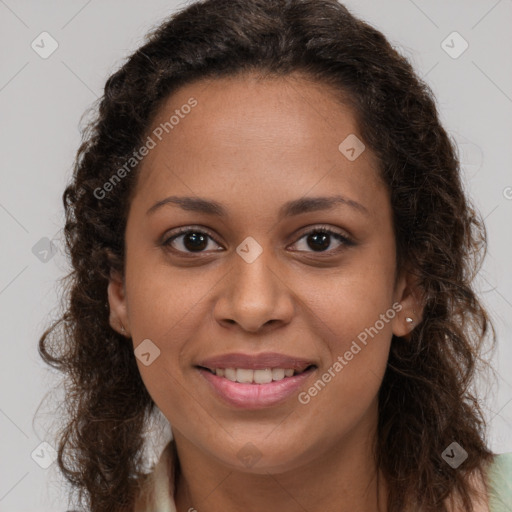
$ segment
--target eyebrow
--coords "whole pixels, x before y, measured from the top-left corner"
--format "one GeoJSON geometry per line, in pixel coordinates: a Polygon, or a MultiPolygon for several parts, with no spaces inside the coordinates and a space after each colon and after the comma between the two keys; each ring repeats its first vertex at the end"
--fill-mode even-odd
{"type": "MultiPolygon", "coordinates": [[[[338,205],[346,205],[366,215],[370,215],[368,209],[361,204],[353,200],[340,195],[326,197],[316,197],[302,198],[285,203],[280,209],[278,215],[279,219],[298,215],[304,213],[332,209],[338,205]]],[[[211,215],[219,217],[227,217],[227,211],[223,205],[215,201],[197,197],[186,197],[170,196],[159,201],[149,208],[146,213],[148,215],[153,213],[157,210],[165,205],[176,205],[184,210],[211,215]]]]}

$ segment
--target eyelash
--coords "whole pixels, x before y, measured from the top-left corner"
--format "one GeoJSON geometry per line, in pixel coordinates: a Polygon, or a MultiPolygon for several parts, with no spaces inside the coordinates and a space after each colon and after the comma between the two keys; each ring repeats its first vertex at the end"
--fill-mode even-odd
{"type": "MultiPolygon", "coordinates": [[[[215,239],[215,238],[202,228],[196,228],[193,226],[187,226],[189,227],[178,228],[178,231],[162,243],[163,246],[168,247],[181,255],[193,255],[195,254],[200,255],[204,253],[204,251],[200,251],[195,253],[191,251],[185,251],[177,250],[171,247],[171,243],[179,237],[189,233],[193,233],[206,235],[216,243],[220,245],[215,239]]],[[[330,235],[347,247],[354,246],[355,242],[350,238],[338,232],[324,226],[319,226],[306,232],[302,233],[295,243],[296,243],[306,236],[313,234],[326,234],[330,235]]],[[[335,252],[337,253],[341,248],[340,246],[338,249],[315,252],[316,251],[305,251],[321,256],[325,254],[331,255],[331,253],[335,252]]]]}

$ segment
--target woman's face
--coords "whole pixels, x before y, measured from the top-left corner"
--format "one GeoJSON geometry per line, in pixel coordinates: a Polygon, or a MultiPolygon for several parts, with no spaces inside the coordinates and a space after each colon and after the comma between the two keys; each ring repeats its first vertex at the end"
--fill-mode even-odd
{"type": "Polygon", "coordinates": [[[378,176],[376,157],[354,137],[362,138],[351,109],[337,102],[326,87],[294,77],[259,79],[254,75],[187,84],[164,103],[149,133],[154,143],[143,160],[126,227],[126,271],[124,283],[114,275],[109,286],[112,326],[118,330],[121,322],[132,338],[142,379],[156,404],[170,422],[175,437],[183,439],[199,453],[229,467],[257,473],[284,471],[331,453],[334,449],[373,435],[377,419],[377,393],[385,372],[392,335],[404,336],[410,330],[404,319],[416,309],[408,276],[400,276],[395,285],[395,243],[389,194],[378,176]],[[199,211],[199,199],[218,204],[199,211]],[[160,203],[171,195],[184,201],[160,203]],[[309,366],[306,372],[289,377],[290,370],[300,371],[309,366]],[[318,198],[344,198],[328,204],[318,198]],[[218,376],[201,367],[224,370],[218,376]],[[191,231],[180,235],[178,227],[191,231]],[[334,234],[318,232],[323,227],[334,234]]]}

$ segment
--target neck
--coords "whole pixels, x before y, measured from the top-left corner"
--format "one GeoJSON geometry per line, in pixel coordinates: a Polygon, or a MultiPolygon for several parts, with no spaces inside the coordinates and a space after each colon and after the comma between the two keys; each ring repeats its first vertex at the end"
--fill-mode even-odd
{"type": "Polygon", "coordinates": [[[177,431],[173,431],[181,468],[175,493],[175,500],[178,512],[237,512],[241,510],[279,510],[283,512],[295,512],[302,509],[311,512],[365,512],[369,510],[377,512],[387,512],[387,487],[383,475],[377,470],[372,451],[375,435],[361,435],[359,427],[345,440],[341,441],[305,464],[283,472],[258,474],[229,468],[220,464],[216,459],[201,451],[177,431]]]}

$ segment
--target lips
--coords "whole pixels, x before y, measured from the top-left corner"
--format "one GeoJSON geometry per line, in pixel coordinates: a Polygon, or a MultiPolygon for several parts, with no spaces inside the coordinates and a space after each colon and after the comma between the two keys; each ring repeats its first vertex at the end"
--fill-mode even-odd
{"type": "Polygon", "coordinates": [[[217,369],[236,368],[255,370],[273,368],[293,369],[295,372],[300,373],[310,366],[316,366],[314,361],[292,356],[271,352],[267,352],[253,355],[240,353],[232,353],[210,357],[199,362],[197,366],[213,371],[217,369]]]}
{"type": "MultiPolygon", "coordinates": [[[[208,389],[221,400],[223,404],[240,409],[251,409],[255,410],[282,405],[286,401],[292,399],[306,383],[309,380],[314,377],[316,367],[311,366],[309,370],[305,370],[299,374],[284,378],[278,381],[274,381],[260,384],[254,383],[244,383],[234,382],[228,379],[217,375],[200,367],[198,368],[199,374],[206,382],[208,389]]],[[[244,370],[252,372],[253,370],[244,370]]],[[[261,370],[254,370],[256,372],[261,370]]]]}
{"type": "Polygon", "coordinates": [[[199,371],[199,375],[205,380],[210,390],[226,404],[232,407],[244,409],[259,409],[278,405],[291,398],[307,380],[311,379],[318,367],[313,360],[272,352],[256,354],[231,353],[211,357],[200,361],[195,367],[199,371]]]}

